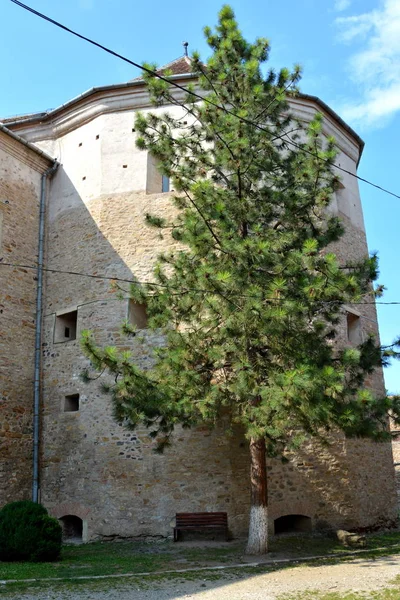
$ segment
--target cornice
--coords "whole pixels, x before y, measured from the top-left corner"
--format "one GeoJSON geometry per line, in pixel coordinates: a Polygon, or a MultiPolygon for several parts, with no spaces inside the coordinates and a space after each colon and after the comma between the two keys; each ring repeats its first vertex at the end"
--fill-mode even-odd
{"type": "Polygon", "coordinates": [[[42,175],[54,162],[54,160],[47,156],[38,149],[32,148],[27,143],[22,140],[20,140],[11,132],[7,133],[4,129],[0,129],[0,148],[10,155],[17,159],[42,175]]]}
{"type": "MultiPolygon", "coordinates": [[[[21,134],[26,139],[31,142],[57,139],[104,114],[133,110],[147,109],[152,107],[147,90],[142,80],[135,80],[127,83],[105,86],[91,89],[61,106],[51,111],[4,121],[8,128],[21,134]]],[[[313,112],[321,112],[324,116],[324,133],[334,136],[340,149],[358,163],[362,153],[364,142],[332,109],[317,97],[305,94],[301,94],[294,98],[290,98],[289,102],[297,117],[309,121],[312,116],[313,112]]],[[[195,76],[191,74],[175,76],[172,80],[184,84],[195,80],[195,76]]],[[[177,101],[184,99],[185,93],[176,87],[172,92],[177,101]]]]}
{"type": "MultiPolygon", "coordinates": [[[[5,119],[4,123],[10,130],[18,132],[31,142],[54,139],[58,138],[103,114],[128,110],[139,110],[153,107],[143,80],[137,80],[126,83],[99,87],[91,89],[61,106],[48,112],[11,119],[5,119]]],[[[186,85],[195,80],[195,76],[191,74],[174,76],[173,80],[178,82],[183,79],[186,85]]],[[[185,96],[186,92],[177,88],[173,88],[172,92],[175,99],[181,102],[185,96]]]]}
{"type": "Polygon", "coordinates": [[[347,155],[358,165],[364,145],[364,144],[357,134],[352,135],[350,128],[344,126],[344,122],[335,118],[336,114],[317,98],[304,96],[300,96],[290,100],[290,104],[294,115],[302,121],[309,122],[317,112],[322,113],[323,117],[323,123],[322,130],[325,135],[334,137],[337,146],[341,151],[347,155]]]}

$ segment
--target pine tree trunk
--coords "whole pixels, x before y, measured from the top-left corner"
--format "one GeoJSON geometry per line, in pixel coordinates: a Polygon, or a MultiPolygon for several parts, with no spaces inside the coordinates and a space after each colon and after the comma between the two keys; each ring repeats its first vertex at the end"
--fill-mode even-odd
{"type": "Polygon", "coordinates": [[[268,545],[267,484],[266,456],[265,443],[265,439],[254,439],[252,438],[250,442],[250,451],[251,465],[250,469],[251,489],[251,503],[248,541],[246,550],[246,554],[259,555],[267,553],[268,549],[268,545]]]}

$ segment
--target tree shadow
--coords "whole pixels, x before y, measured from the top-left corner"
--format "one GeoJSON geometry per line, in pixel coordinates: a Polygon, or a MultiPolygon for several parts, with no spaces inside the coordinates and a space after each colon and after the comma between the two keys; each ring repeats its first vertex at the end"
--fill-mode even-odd
{"type": "MultiPolygon", "coordinates": [[[[167,536],[171,534],[176,512],[228,511],[230,529],[234,536],[246,534],[249,509],[249,462],[247,445],[240,430],[227,437],[223,423],[212,432],[202,426],[189,431],[177,429],[174,446],[161,457],[154,454],[154,445],[143,426],[131,432],[114,421],[109,397],[102,392],[99,380],[85,384],[80,377],[82,370],[91,366],[80,348],[80,334],[83,329],[91,329],[99,346],[109,345],[131,351],[133,360],[143,368],[153,361],[153,348],[163,342],[158,333],[145,329],[130,341],[121,332],[121,324],[128,316],[129,281],[143,282],[151,280],[151,267],[159,253],[173,247],[175,243],[144,224],[144,216],[148,212],[168,218],[173,212],[169,194],[148,194],[142,189],[126,192],[127,186],[114,193],[101,193],[101,185],[88,186],[91,175],[86,165],[84,181],[60,168],[52,183],[47,215],[45,297],[43,349],[43,423],[41,441],[41,500],[58,518],[68,514],[81,518],[89,539],[110,539],[137,536],[167,536]],[[61,314],[77,311],[76,339],[57,343],[54,337],[56,322],[61,314]],[[119,300],[110,283],[117,278],[125,299],[119,300]],[[74,397],[78,410],[65,410],[67,397],[74,397]]],[[[373,515],[383,511],[386,470],[383,458],[379,470],[372,479],[367,467],[376,464],[377,453],[362,442],[356,442],[357,452],[349,452],[349,443],[339,438],[335,445],[307,444],[284,465],[275,459],[269,462],[270,508],[270,527],[273,532],[274,520],[285,515],[296,514],[313,518],[313,527],[324,527],[329,522],[335,526],[352,527],[359,523],[360,510],[365,512],[362,523],[368,524],[368,509],[373,515]]]]}

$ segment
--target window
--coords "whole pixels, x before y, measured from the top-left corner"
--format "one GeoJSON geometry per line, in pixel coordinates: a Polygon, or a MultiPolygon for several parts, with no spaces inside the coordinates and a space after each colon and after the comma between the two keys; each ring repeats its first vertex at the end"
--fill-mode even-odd
{"type": "Polygon", "coordinates": [[[170,191],[170,179],[166,175],[162,175],[159,169],[159,161],[153,156],[149,152],[147,160],[147,167],[146,190],[147,193],[165,193],[170,191]]]}
{"type": "Polygon", "coordinates": [[[337,205],[337,209],[338,211],[347,215],[348,214],[348,210],[347,206],[348,200],[345,187],[343,183],[338,181],[338,185],[335,193],[336,197],[337,205]]]}
{"type": "Polygon", "coordinates": [[[347,338],[350,343],[357,345],[362,342],[362,338],[361,321],[360,316],[354,313],[347,311],[346,315],[347,327],[347,338]]]}
{"type": "Polygon", "coordinates": [[[77,325],[77,318],[78,314],[76,309],[56,316],[55,324],[54,337],[54,341],[55,343],[71,341],[76,339],[77,325]]]}
{"type": "Polygon", "coordinates": [[[128,320],[131,325],[135,325],[139,329],[145,329],[147,326],[147,318],[146,305],[137,303],[132,300],[129,300],[128,313],[128,320]]]}
{"type": "Polygon", "coordinates": [[[79,401],[80,397],[79,394],[72,394],[70,395],[66,395],[64,401],[64,412],[75,412],[79,411],[79,401]]]}
{"type": "Polygon", "coordinates": [[[162,190],[161,190],[163,193],[171,191],[170,190],[170,181],[168,177],[164,175],[162,175],[162,190]]]}

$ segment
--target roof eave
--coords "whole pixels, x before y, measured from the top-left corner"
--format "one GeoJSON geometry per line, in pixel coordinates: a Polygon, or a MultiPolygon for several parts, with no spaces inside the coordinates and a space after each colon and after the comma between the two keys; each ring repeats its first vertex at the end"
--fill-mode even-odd
{"type": "Polygon", "coordinates": [[[50,167],[56,164],[57,160],[51,157],[46,153],[33,144],[27,141],[20,136],[9,129],[0,121],[0,131],[4,133],[12,138],[16,141],[24,146],[34,153],[50,163],[50,167]]]}
{"type": "MultiPolygon", "coordinates": [[[[3,123],[8,127],[28,124],[50,120],[65,109],[69,108],[78,102],[98,93],[141,86],[145,83],[144,79],[138,79],[124,83],[94,87],[79,95],[56,108],[46,112],[35,113],[26,117],[3,119],[3,123]]],[[[303,93],[299,93],[299,98],[312,101],[319,106],[340,125],[343,129],[349,133],[359,146],[359,154],[357,162],[357,167],[361,158],[365,143],[359,135],[332,109],[323,101],[319,97],[303,93]]],[[[189,73],[185,74],[175,75],[168,78],[172,81],[183,81],[193,79],[199,76],[195,73],[189,73]]]]}
{"type": "MultiPolygon", "coordinates": [[[[94,87],[86,91],[52,110],[33,114],[26,117],[23,116],[16,118],[3,119],[3,123],[6,123],[7,127],[17,125],[33,123],[38,121],[43,122],[51,119],[63,110],[72,106],[76,103],[98,93],[141,86],[145,83],[144,79],[138,79],[126,83],[114,84],[103,86],[94,87]]],[[[197,77],[197,74],[189,73],[190,74],[175,75],[169,78],[172,81],[178,80],[193,79],[197,77]]]]}
{"type": "Polygon", "coordinates": [[[364,149],[365,143],[361,137],[331,108],[326,103],[316,96],[303,93],[299,93],[299,97],[304,99],[313,101],[317,104],[335,120],[344,129],[352,136],[357,143],[360,149],[357,164],[357,168],[359,163],[364,149]]]}

